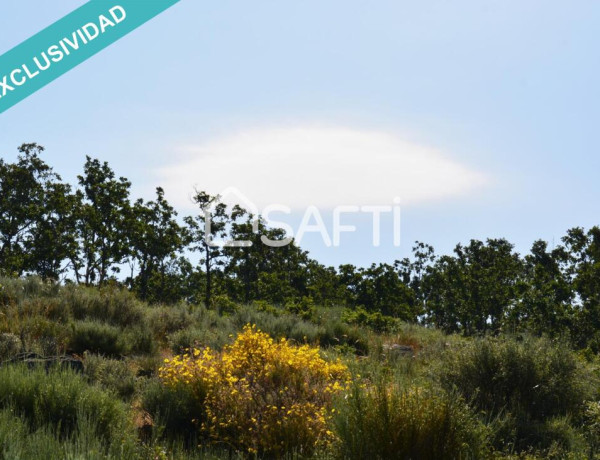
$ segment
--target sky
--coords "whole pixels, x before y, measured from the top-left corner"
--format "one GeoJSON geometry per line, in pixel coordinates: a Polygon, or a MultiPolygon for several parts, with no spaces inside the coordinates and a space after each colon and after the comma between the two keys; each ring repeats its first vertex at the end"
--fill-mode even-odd
{"type": "MultiPolygon", "coordinates": [[[[34,141],[46,147],[45,158],[66,181],[75,182],[87,155],[109,162],[116,173],[133,181],[133,197],[152,198],[154,187],[161,186],[183,216],[195,212],[189,197],[195,187],[217,194],[233,188],[259,208],[276,204],[290,210],[275,215],[297,231],[307,209],[317,210],[331,235],[336,206],[394,206],[401,206],[400,245],[394,245],[392,213],[382,216],[380,246],[372,245],[372,215],[364,212],[342,214],[343,224],[356,226],[356,231],[342,233],[338,247],[327,247],[320,233],[306,233],[301,243],[317,260],[329,265],[348,263],[364,266],[408,256],[415,239],[432,244],[439,253],[449,253],[457,242],[466,243],[471,239],[506,237],[523,254],[538,237],[556,245],[569,227],[600,225],[599,137],[600,3],[592,1],[514,0],[427,0],[417,1],[391,0],[217,1],[184,0],[0,116],[0,158],[15,159],[17,145],[34,141]]],[[[81,0],[3,0],[0,9],[0,55],[85,3],[81,0]]]]}

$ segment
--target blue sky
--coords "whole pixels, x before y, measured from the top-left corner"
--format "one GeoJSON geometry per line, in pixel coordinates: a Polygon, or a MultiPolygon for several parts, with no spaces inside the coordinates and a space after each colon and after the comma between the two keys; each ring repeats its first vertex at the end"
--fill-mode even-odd
{"type": "MultiPolygon", "coordinates": [[[[164,185],[171,200],[186,214],[185,185],[211,186],[214,194],[225,186],[236,186],[258,203],[285,203],[296,209],[293,219],[299,220],[303,204],[318,206],[328,223],[333,205],[389,204],[395,192],[402,197],[402,246],[392,247],[390,234],[384,234],[380,248],[371,247],[371,223],[364,215],[348,220],[360,228],[355,235],[344,234],[339,248],[325,248],[314,234],[303,245],[326,264],[388,262],[407,255],[414,239],[431,243],[442,253],[471,238],[506,237],[523,253],[537,237],[557,242],[568,227],[600,224],[599,139],[600,3],[589,1],[415,1],[392,0],[262,1],[256,2],[183,0],[174,7],[3,114],[0,121],[0,156],[12,160],[20,143],[36,141],[47,148],[46,160],[67,180],[74,181],[87,154],[108,161],[118,173],[133,180],[135,195],[148,196],[155,185],[164,185]]],[[[3,0],[0,9],[0,54],[6,51],[84,3],[85,1],[3,0]]]]}

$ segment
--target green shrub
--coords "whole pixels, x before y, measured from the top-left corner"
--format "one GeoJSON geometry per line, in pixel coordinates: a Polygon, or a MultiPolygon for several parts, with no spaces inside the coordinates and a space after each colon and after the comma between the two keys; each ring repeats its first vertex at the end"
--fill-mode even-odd
{"type": "Polygon", "coordinates": [[[162,385],[158,380],[154,379],[147,383],[142,396],[142,406],[152,417],[155,425],[162,433],[163,437],[171,440],[178,439],[182,441],[188,446],[193,446],[197,438],[198,428],[197,424],[192,421],[205,411],[202,402],[197,399],[189,387],[182,386],[171,388],[162,385]]]}
{"type": "Polygon", "coordinates": [[[69,436],[62,435],[57,427],[49,425],[38,428],[32,429],[26,419],[15,414],[15,410],[10,406],[9,408],[0,409],[0,459],[6,460],[73,459],[100,460],[121,459],[126,458],[130,459],[139,458],[139,448],[133,436],[133,432],[124,434],[122,438],[106,442],[97,437],[93,425],[88,418],[78,419],[75,429],[69,436]]]}
{"type": "Polygon", "coordinates": [[[577,414],[581,412],[584,402],[590,395],[590,386],[583,383],[588,380],[580,363],[568,347],[541,339],[525,339],[520,341],[504,338],[487,338],[472,341],[460,351],[450,351],[441,378],[443,384],[448,388],[455,388],[459,391],[478,408],[496,414],[506,410],[515,411],[536,420],[560,415],[577,414]]]}
{"type": "Polygon", "coordinates": [[[168,338],[169,345],[174,354],[178,354],[187,349],[194,348],[202,348],[208,346],[214,349],[219,349],[224,345],[230,341],[229,333],[229,329],[224,330],[209,328],[196,328],[185,329],[171,334],[168,338]]]}
{"type": "Polygon", "coordinates": [[[397,329],[400,323],[398,319],[388,316],[383,315],[381,312],[369,312],[361,307],[354,309],[346,309],[342,315],[342,319],[345,323],[369,327],[376,332],[382,333],[383,332],[389,332],[397,329]]]}
{"type": "Polygon", "coordinates": [[[123,399],[128,399],[132,397],[136,389],[135,375],[130,363],[126,361],[106,358],[102,356],[86,353],[84,360],[84,374],[88,382],[99,385],[104,388],[113,392],[123,399]]]}
{"type": "Polygon", "coordinates": [[[52,369],[47,372],[41,369],[32,370],[20,365],[13,365],[0,368],[0,407],[11,408],[28,422],[32,429],[51,426],[59,430],[64,435],[70,435],[84,418],[91,425],[96,436],[106,441],[121,439],[124,429],[128,429],[128,416],[125,406],[110,394],[98,388],[88,386],[82,376],[66,370],[52,369]]]}
{"type": "Polygon", "coordinates": [[[427,460],[469,458],[483,458],[487,452],[487,429],[473,414],[461,398],[455,396],[415,387],[403,389],[396,385],[389,385],[382,381],[374,387],[366,389],[357,384],[347,399],[340,399],[337,405],[338,412],[335,418],[335,428],[340,440],[338,447],[340,459],[417,459],[427,460]]]}
{"type": "Polygon", "coordinates": [[[138,325],[144,321],[145,317],[145,313],[141,303],[137,300],[133,294],[125,290],[116,288],[111,286],[100,289],[88,289],[80,287],[71,287],[66,289],[62,297],[63,305],[70,310],[74,319],[81,320],[97,320],[121,327],[129,327],[138,325]]]}
{"type": "Polygon", "coordinates": [[[21,319],[19,335],[23,338],[25,348],[29,350],[34,350],[42,354],[47,355],[59,354],[63,351],[68,340],[69,331],[66,325],[41,316],[27,316],[21,319]]]}
{"type": "Polygon", "coordinates": [[[117,327],[99,322],[85,321],[72,324],[71,335],[69,339],[69,347],[74,353],[82,354],[86,351],[94,353],[117,357],[126,354],[128,350],[122,336],[122,331],[117,327]]]}
{"type": "Polygon", "coordinates": [[[234,313],[238,310],[238,304],[231,300],[228,296],[224,295],[216,295],[211,300],[211,308],[215,310],[221,315],[228,315],[234,313]]]}
{"type": "Polygon", "coordinates": [[[158,345],[153,335],[151,330],[147,325],[143,323],[135,327],[128,328],[122,331],[121,340],[124,350],[135,355],[152,355],[156,353],[158,349],[158,345]]]}
{"type": "Polygon", "coordinates": [[[252,308],[259,312],[262,312],[270,314],[274,316],[279,316],[281,313],[280,309],[279,309],[270,303],[266,301],[260,300],[254,300],[251,304],[252,308]]]}
{"type": "Polygon", "coordinates": [[[304,296],[300,300],[296,300],[288,301],[285,306],[286,311],[293,314],[300,316],[304,320],[310,320],[316,318],[316,307],[313,298],[304,296]]]}
{"type": "Polygon", "coordinates": [[[36,276],[30,276],[23,278],[0,278],[0,305],[18,304],[22,302],[26,299],[48,297],[57,297],[62,287],[57,283],[44,281],[40,278],[36,276]]]}
{"type": "Polygon", "coordinates": [[[168,335],[183,329],[187,327],[193,320],[185,305],[177,305],[172,307],[152,307],[149,312],[148,318],[148,322],[155,336],[161,339],[165,339],[168,335]]]}
{"type": "Polygon", "coordinates": [[[487,338],[472,341],[462,349],[448,353],[442,369],[441,380],[446,388],[456,390],[472,403],[475,408],[486,412],[488,416],[497,420],[493,443],[499,450],[511,445],[517,452],[526,449],[549,449],[552,445],[563,446],[570,435],[562,435],[563,431],[551,429],[560,426],[550,421],[565,417],[580,418],[583,414],[586,400],[590,398],[593,392],[594,380],[585,370],[574,354],[565,346],[542,339],[529,338],[518,340],[507,338],[487,338]]]}
{"type": "Polygon", "coordinates": [[[357,327],[346,324],[339,320],[333,320],[324,324],[318,339],[321,346],[339,346],[350,347],[357,355],[367,355],[369,351],[365,333],[357,327]]]}
{"type": "Polygon", "coordinates": [[[0,336],[0,361],[6,360],[18,354],[22,349],[22,344],[20,338],[14,334],[8,333],[2,333],[0,336]]]}

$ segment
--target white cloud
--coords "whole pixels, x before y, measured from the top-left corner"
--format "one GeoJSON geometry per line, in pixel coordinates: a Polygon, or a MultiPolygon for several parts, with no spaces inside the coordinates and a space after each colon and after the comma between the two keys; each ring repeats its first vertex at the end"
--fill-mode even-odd
{"type": "Polygon", "coordinates": [[[309,205],[325,208],[343,205],[391,204],[395,197],[400,197],[403,206],[441,200],[466,194],[484,186],[487,181],[487,176],[451,160],[439,150],[405,141],[389,133],[335,127],[306,127],[253,129],[183,148],[181,157],[157,172],[171,202],[180,208],[191,208],[190,197],[195,187],[213,194],[234,186],[261,208],[269,204],[277,203],[296,208],[304,208],[309,205]]]}

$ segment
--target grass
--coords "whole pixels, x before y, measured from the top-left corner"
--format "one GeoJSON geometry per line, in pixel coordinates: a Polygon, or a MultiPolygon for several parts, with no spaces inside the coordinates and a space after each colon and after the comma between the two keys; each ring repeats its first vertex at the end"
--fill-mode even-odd
{"type": "MultiPolygon", "coordinates": [[[[335,415],[330,427],[338,441],[313,453],[311,458],[332,459],[395,458],[600,458],[599,358],[588,354],[583,358],[561,342],[542,338],[503,335],[470,339],[360,311],[349,311],[341,307],[324,307],[305,302],[292,305],[272,305],[261,301],[250,305],[233,305],[223,298],[210,310],[201,305],[148,305],[116,286],[97,289],[44,283],[34,277],[22,280],[0,279],[0,363],[26,351],[46,356],[69,354],[83,361],[83,374],[59,369],[29,368],[21,364],[0,364],[0,459],[75,458],[187,459],[202,458],[244,458],[228,445],[199,448],[195,421],[204,407],[187,392],[167,390],[156,375],[164,360],[191,347],[221,350],[248,323],[278,339],[286,337],[291,343],[318,346],[326,359],[340,359],[352,370],[353,389],[335,400],[335,415]]],[[[302,453],[290,451],[286,456],[299,459],[302,453]]]]}

